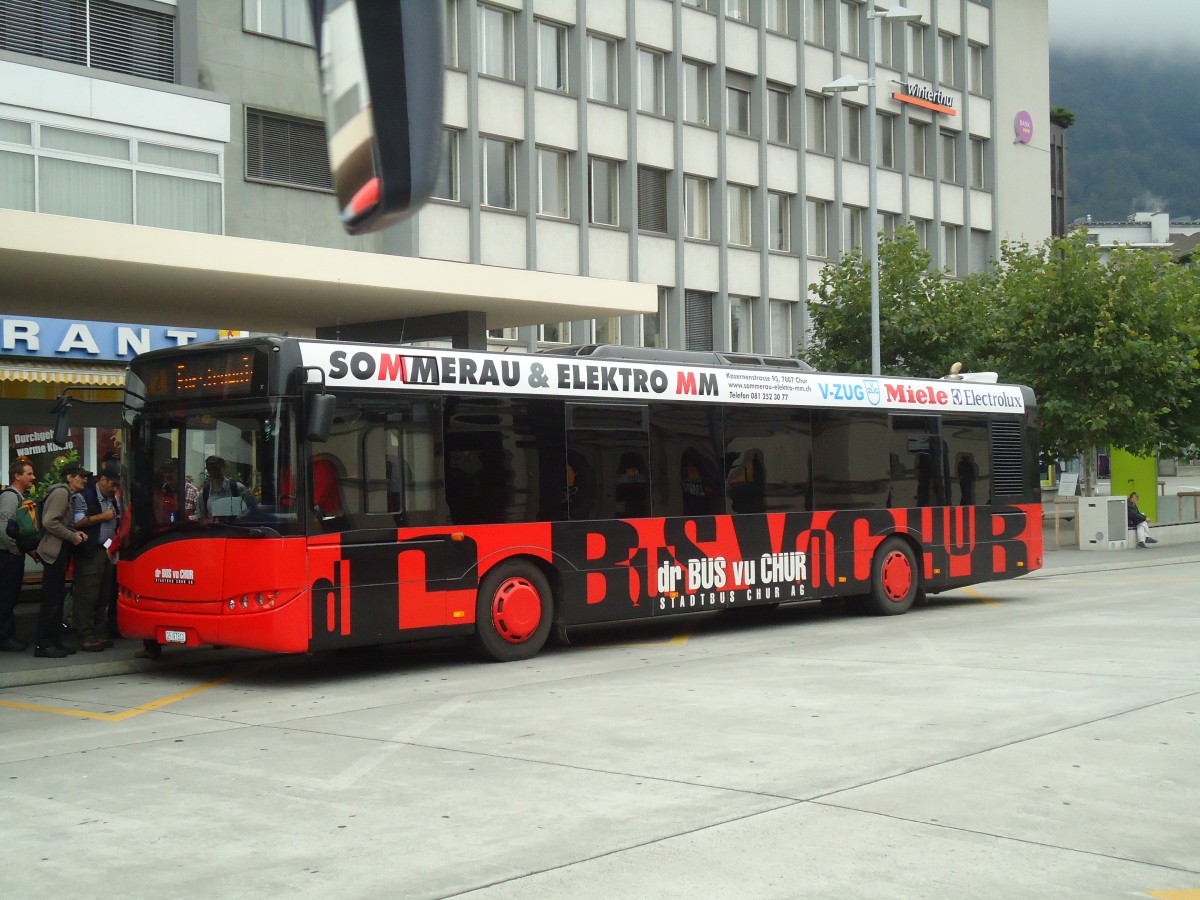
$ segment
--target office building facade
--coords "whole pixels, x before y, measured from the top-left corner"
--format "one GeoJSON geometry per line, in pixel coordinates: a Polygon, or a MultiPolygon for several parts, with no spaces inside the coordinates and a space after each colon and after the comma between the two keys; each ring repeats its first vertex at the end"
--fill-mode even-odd
{"type": "Polygon", "coordinates": [[[1004,238],[1038,241],[1050,234],[1047,0],[907,0],[906,7],[923,15],[919,25],[873,20],[865,3],[835,0],[444,0],[446,80],[442,165],[435,199],[413,219],[380,235],[352,238],[339,229],[325,161],[316,68],[305,0],[0,0],[0,207],[290,243],[352,250],[638,282],[658,287],[657,313],[543,322],[488,332],[493,345],[611,342],[791,355],[806,335],[808,288],[826,265],[861,245],[873,226],[867,221],[869,157],[879,164],[879,229],[886,233],[911,222],[939,268],[961,274],[986,267],[1004,238]],[[877,141],[869,147],[866,90],[832,96],[821,89],[841,75],[867,78],[868,28],[877,28],[877,141]]]}

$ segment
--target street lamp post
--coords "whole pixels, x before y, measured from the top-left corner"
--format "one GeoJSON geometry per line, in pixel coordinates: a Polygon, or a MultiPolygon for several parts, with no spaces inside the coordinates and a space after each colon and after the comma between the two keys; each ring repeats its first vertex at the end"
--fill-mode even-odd
{"type": "Polygon", "coordinates": [[[878,210],[878,162],[876,100],[877,57],[875,20],[884,18],[901,22],[921,22],[922,15],[900,6],[882,9],[870,2],[867,11],[867,40],[868,77],[864,82],[847,74],[824,87],[822,92],[835,93],[854,91],[866,85],[868,93],[868,150],[869,194],[868,221],[870,234],[868,247],[869,251],[871,306],[871,355],[872,375],[881,375],[879,275],[879,238],[877,226],[878,210]]]}

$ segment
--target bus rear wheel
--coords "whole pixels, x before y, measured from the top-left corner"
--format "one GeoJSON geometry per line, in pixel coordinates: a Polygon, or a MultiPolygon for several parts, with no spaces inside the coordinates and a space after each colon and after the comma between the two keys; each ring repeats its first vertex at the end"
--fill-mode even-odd
{"type": "Polygon", "coordinates": [[[908,611],[921,592],[921,581],[915,554],[911,546],[900,538],[893,537],[885,540],[876,551],[872,564],[871,593],[864,598],[866,611],[876,615],[897,615],[908,611]]]}
{"type": "Polygon", "coordinates": [[[553,598],[546,576],[534,565],[521,561],[512,561],[496,565],[481,582],[477,593],[475,647],[484,658],[500,662],[524,660],[534,657],[544,646],[553,624],[553,598]]]}

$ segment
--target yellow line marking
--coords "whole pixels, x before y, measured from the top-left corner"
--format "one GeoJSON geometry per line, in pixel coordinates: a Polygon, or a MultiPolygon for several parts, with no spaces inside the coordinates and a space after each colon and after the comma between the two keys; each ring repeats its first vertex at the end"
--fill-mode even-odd
{"type": "Polygon", "coordinates": [[[968,587],[962,589],[965,593],[982,601],[988,605],[1000,605],[998,601],[990,598],[978,591],[968,587]]]}
{"type": "Polygon", "coordinates": [[[661,646],[679,646],[687,643],[690,637],[690,633],[684,633],[675,636],[666,641],[653,641],[607,644],[592,645],[592,646],[583,645],[582,649],[597,649],[630,648],[661,646]]]}
{"type": "Polygon", "coordinates": [[[1194,889],[1170,890],[1158,890],[1145,892],[1150,896],[1161,900],[1200,900],[1200,888],[1192,888],[1194,889]]]}
{"type": "Polygon", "coordinates": [[[242,671],[239,671],[223,677],[118,713],[103,713],[78,710],[35,704],[29,704],[10,701],[0,701],[0,707],[29,711],[43,712],[80,718],[114,722],[123,721],[146,712],[153,711],[224,684],[234,679],[242,671]]]}

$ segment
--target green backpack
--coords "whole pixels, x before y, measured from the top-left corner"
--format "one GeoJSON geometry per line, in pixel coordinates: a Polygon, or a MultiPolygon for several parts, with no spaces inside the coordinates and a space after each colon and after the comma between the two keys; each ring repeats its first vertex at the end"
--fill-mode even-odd
{"type": "MultiPolygon", "coordinates": [[[[6,527],[7,534],[22,553],[29,553],[36,549],[44,533],[44,529],[41,524],[43,501],[28,499],[21,500],[14,514],[8,521],[6,527]]],[[[4,489],[20,496],[13,488],[9,487],[4,489]]]]}

